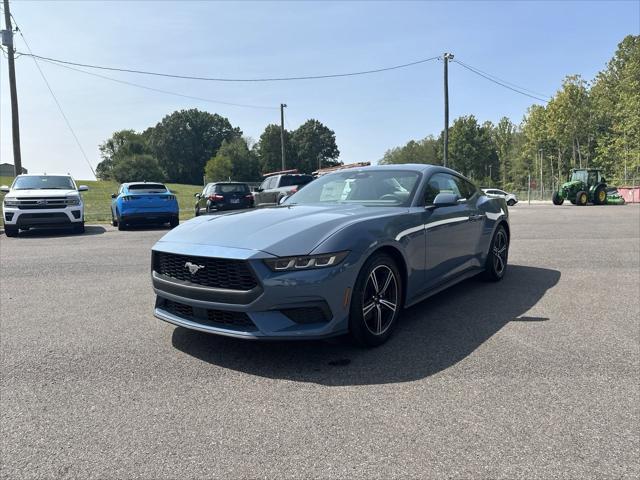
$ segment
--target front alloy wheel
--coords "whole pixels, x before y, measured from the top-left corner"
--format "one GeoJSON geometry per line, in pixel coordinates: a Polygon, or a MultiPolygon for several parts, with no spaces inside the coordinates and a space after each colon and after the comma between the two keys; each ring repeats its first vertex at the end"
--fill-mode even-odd
{"type": "Polygon", "coordinates": [[[358,344],[365,346],[376,346],[385,342],[391,334],[400,312],[401,306],[401,284],[400,275],[394,260],[386,255],[376,255],[368,260],[360,273],[353,293],[350,317],[350,334],[358,344]]]}
{"type": "Polygon", "coordinates": [[[485,268],[485,279],[492,281],[498,281],[502,279],[506,271],[508,260],[508,250],[509,246],[507,233],[503,226],[499,226],[492,240],[489,253],[487,257],[485,268]]]}

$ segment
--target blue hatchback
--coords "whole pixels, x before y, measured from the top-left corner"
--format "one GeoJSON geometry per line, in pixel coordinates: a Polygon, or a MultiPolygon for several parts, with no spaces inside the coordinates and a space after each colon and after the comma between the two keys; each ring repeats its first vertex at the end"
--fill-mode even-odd
{"type": "Polygon", "coordinates": [[[159,183],[137,182],[133,183],[122,183],[117,194],[112,194],[112,202],[111,209],[113,226],[117,226],[119,230],[124,230],[128,225],[136,223],[154,223],[158,224],[169,223],[172,228],[179,224],[179,207],[176,197],[163,184],[159,183]]]}

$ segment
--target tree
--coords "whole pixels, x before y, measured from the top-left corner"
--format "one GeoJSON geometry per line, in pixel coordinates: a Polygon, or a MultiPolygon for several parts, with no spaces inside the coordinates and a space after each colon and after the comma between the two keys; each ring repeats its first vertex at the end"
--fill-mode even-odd
{"type": "Polygon", "coordinates": [[[227,180],[231,178],[236,181],[255,181],[259,179],[260,175],[260,170],[257,158],[255,152],[249,150],[246,140],[243,138],[236,138],[230,141],[224,140],[216,155],[208,162],[205,168],[205,175],[208,181],[214,181],[227,180]]]}
{"type": "Polygon", "coordinates": [[[485,181],[489,176],[490,171],[492,175],[497,163],[497,154],[491,138],[492,125],[488,122],[480,126],[475,117],[471,115],[457,118],[449,130],[449,156],[450,162],[449,167],[456,170],[473,179],[485,181]]]}
{"type": "Polygon", "coordinates": [[[213,114],[195,109],[177,111],[165,117],[150,131],[145,133],[149,138],[149,143],[152,151],[170,181],[183,183],[200,184],[202,180],[201,176],[207,161],[215,155],[224,140],[230,140],[241,137],[242,133],[240,129],[232,127],[229,120],[217,114],[213,114]]]}
{"type": "Polygon", "coordinates": [[[164,181],[164,174],[155,158],[148,154],[135,154],[130,156],[119,157],[113,165],[111,170],[112,178],[120,183],[138,181],[150,181],[154,182],[164,181]]]}
{"type": "Polygon", "coordinates": [[[597,75],[590,93],[594,109],[595,125],[594,132],[595,140],[594,155],[594,165],[606,168],[611,175],[618,178],[622,182],[628,181],[627,175],[637,174],[640,170],[640,93],[640,35],[628,35],[623,39],[606,68],[597,75]]]}
{"type": "Polygon", "coordinates": [[[336,143],[335,135],[334,131],[330,129],[317,120],[309,119],[291,134],[291,141],[296,152],[296,165],[299,170],[304,173],[310,173],[320,168],[335,166],[342,164],[337,159],[340,153],[336,143]]]}
{"type": "Polygon", "coordinates": [[[514,144],[516,132],[516,126],[506,117],[502,117],[496,126],[493,130],[493,141],[495,145],[497,155],[499,164],[501,183],[502,188],[506,188],[507,182],[510,181],[510,174],[514,144]]]}
{"type": "Polygon", "coordinates": [[[418,141],[411,140],[402,147],[397,147],[386,151],[379,164],[404,164],[408,163],[425,164],[433,164],[435,165],[442,164],[442,156],[438,142],[436,138],[431,135],[418,141]]]}
{"type": "Polygon", "coordinates": [[[205,168],[205,176],[207,181],[215,182],[222,181],[227,181],[231,179],[233,172],[233,165],[229,157],[221,155],[217,155],[208,161],[205,168]]]}
{"type": "MultiPolygon", "coordinates": [[[[254,149],[258,159],[261,173],[266,173],[276,171],[280,171],[282,166],[281,155],[281,139],[280,126],[273,124],[267,125],[254,149]]],[[[297,160],[295,151],[291,142],[291,133],[285,129],[284,134],[285,145],[286,169],[297,168],[297,160]]]]}
{"type": "Polygon", "coordinates": [[[99,146],[99,149],[102,160],[96,167],[96,176],[100,179],[105,180],[114,179],[112,169],[117,161],[127,157],[149,153],[149,149],[143,135],[129,129],[130,130],[121,130],[116,132],[108,139],[99,146]]]}

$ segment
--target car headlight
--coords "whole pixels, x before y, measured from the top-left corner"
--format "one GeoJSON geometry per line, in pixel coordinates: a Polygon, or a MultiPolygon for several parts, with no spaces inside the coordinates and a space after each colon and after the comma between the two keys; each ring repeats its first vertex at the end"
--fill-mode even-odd
{"type": "Polygon", "coordinates": [[[17,198],[9,197],[5,197],[3,202],[5,206],[10,207],[17,207],[19,204],[19,200],[18,202],[17,198]]]}
{"type": "Polygon", "coordinates": [[[80,205],[80,197],[76,196],[74,197],[67,197],[67,205],[80,205]]]}
{"type": "Polygon", "coordinates": [[[305,270],[319,268],[323,268],[335,266],[342,262],[350,251],[344,251],[342,252],[306,256],[286,257],[282,257],[271,259],[265,259],[264,262],[272,271],[286,271],[305,270]]]}

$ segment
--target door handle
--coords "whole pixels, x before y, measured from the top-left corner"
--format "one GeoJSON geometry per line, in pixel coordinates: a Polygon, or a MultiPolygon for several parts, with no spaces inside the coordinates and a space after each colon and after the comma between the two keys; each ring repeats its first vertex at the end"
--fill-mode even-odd
{"type": "Polygon", "coordinates": [[[484,214],[478,214],[476,215],[470,215],[469,218],[470,221],[475,221],[482,220],[486,217],[485,216],[484,214]]]}

